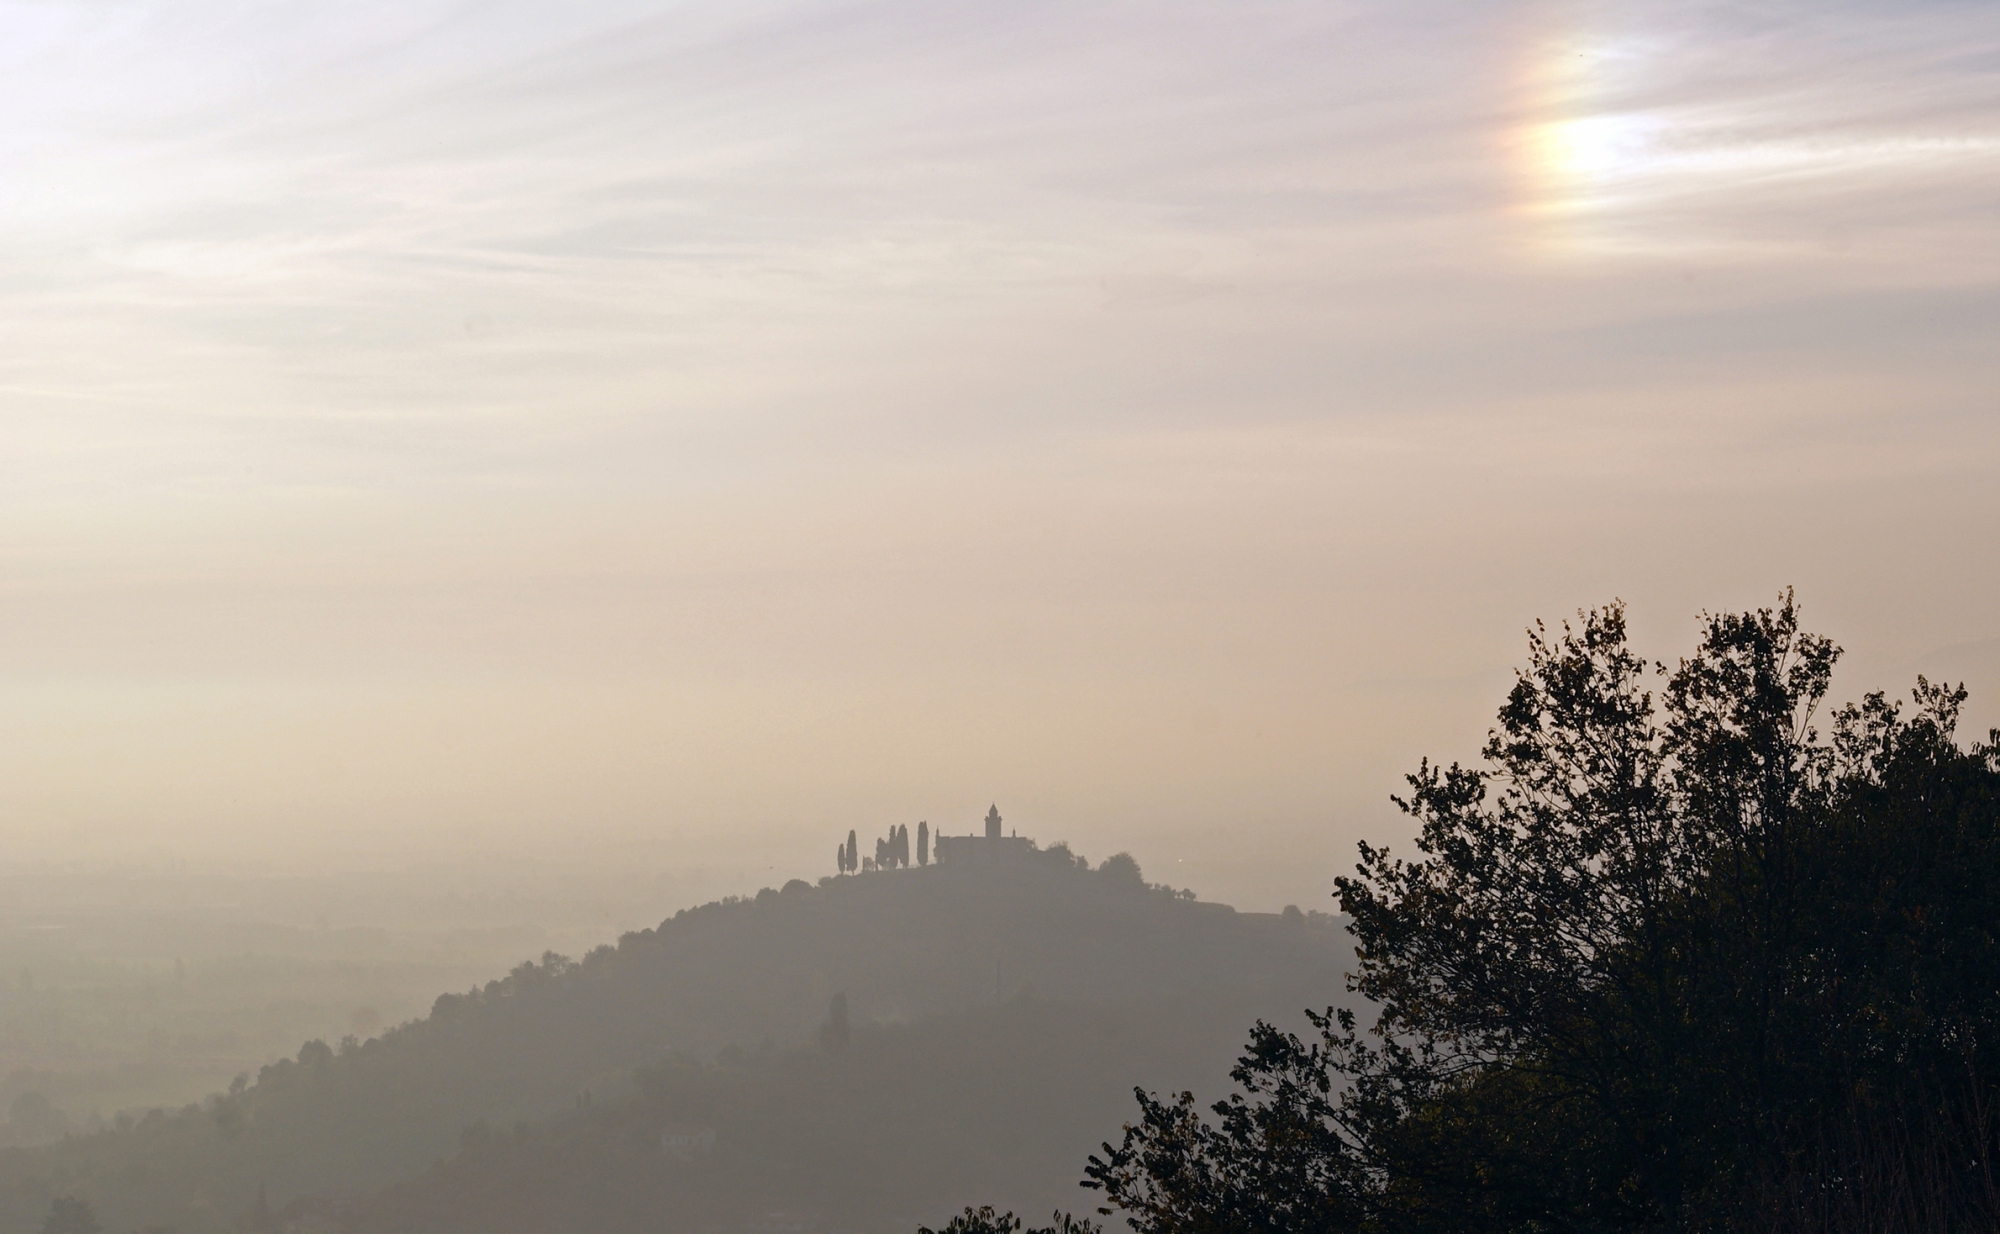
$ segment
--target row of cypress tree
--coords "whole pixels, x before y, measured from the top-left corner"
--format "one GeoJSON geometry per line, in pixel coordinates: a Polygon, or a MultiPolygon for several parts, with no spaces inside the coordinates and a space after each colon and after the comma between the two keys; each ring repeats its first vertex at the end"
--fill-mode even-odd
{"type": "MultiPolygon", "coordinates": [[[[856,832],[851,830],[843,844],[836,846],[836,861],[838,872],[848,874],[863,869],[888,869],[909,866],[911,859],[910,831],[907,825],[894,825],[886,838],[878,838],[875,842],[875,855],[871,858],[860,858],[856,832]]],[[[927,821],[920,821],[917,834],[916,859],[919,866],[928,866],[930,857],[930,836],[927,821]]]]}

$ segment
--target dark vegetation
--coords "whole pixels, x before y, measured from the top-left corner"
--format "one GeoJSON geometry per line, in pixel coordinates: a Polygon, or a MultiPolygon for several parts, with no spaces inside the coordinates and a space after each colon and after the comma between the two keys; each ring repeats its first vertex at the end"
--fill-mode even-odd
{"type": "MultiPolygon", "coordinates": [[[[1023,1228],[1023,1222],[1010,1211],[998,1214],[990,1205],[976,1209],[969,1207],[938,1230],[920,1226],[918,1234],[1015,1234],[1023,1228]]],[[[1101,1227],[1085,1218],[1078,1218],[1068,1213],[1059,1211],[1052,1216],[1051,1226],[1030,1228],[1026,1234],[1100,1234],[1101,1227]]]]}
{"type": "Polygon", "coordinates": [[[1837,649],[1801,629],[1789,595],[1777,610],[1707,619],[1698,651],[1674,668],[1648,663],[1630,650],[1620,607],[1585,614],[1580,628],[1533,635],[1530,662],[1501,711],[1479,769],[1422,765],[1402,806],[1422,827],[1413,862],[1364,845],[1357,874],[1338,883],[1360,958],[1351,987],[1378,1008],[1372,1026],[1330,1007],[1305,1037],[1259,1023],[1234,1073],[1241,1090],[1203,1115],[1191,1096],[1140,1096],[1140,1119],[1088,1166],[1089,1184],[1141,1234],[1480,1231],[1994,1231],[2000,1219],[2000,734],[1966,751],[1953,735],[1964,693],[1918,681],[1909,714],[1879,694],[1818,720],[1837,649]]]}
{"type": "Polygon", "coordinates": [[[41,1147],[0,1152],[0,1231],[36,1232],[70,1198],[114,1234],[158,1226],[189,1234],[228,1230],[531,1231],[745,1228],[903,1229],[945,1216],[968,1191],[1044,1212],[1075,1195],[1075,1163],[1120,1115],[1135,1084],[1219,1082],[1244,1023],[1316,1001],[1353,962],[1344,932],[1326,914],[1241,914],[1144,881],[1129,856],[1092,869],[1059,845],[1012,869],[901,868],[788,886],[691,910],[573,960],[551,955],[477,989],[439,998],[430,1015],[364,1041],[316,1042],[202,1103],[41,1147]]]}

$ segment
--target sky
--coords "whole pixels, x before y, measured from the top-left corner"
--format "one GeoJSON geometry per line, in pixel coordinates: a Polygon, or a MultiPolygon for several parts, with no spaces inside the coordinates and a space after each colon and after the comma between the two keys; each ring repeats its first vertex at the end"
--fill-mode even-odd
{"type": "Polygon", "coordinates": [[[1472,759],[1523,653],[1526,625],[1623,598],[1642,649],[1669,660],[1691,648],[1699,613],[1764,605],[1795,586],[1809,624],[1848,648],[1836,693],[1963,678],[1976,732],[2000,721],[2000,11],[1987,3],[904,3],[545,3],[0,0],[0,847],[44,861],[168,854],[333,865],[472,851],[576,862],[736,864],[747,886],[830,873],[835,840],[920,820],[960,833],[996,801],[1012,829],[1098,857],[1130,849],[1152,877],[1250,908],[1319,907],[1359,841],[1408,836],[1389,797],[1420,758],[1472,759]]]}

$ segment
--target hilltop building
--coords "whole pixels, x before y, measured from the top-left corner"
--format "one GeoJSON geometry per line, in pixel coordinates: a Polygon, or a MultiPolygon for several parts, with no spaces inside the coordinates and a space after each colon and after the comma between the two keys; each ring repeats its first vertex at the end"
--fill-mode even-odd
{"type": "Polygon", "coordinates": [[[985,820],[985,833],[960,836],[936,835],[933,848],[935,860],[945,868],[995,867],[1025,864],[1035,849],[1031,839],[1001,833],[1002,820],[996,805],[990,805],[985,820]]]}

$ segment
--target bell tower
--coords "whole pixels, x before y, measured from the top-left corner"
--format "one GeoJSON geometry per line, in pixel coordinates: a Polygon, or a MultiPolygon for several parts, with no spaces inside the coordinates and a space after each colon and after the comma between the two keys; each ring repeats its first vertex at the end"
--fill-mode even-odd
{"type": "Polygon", "coordinates": [[[1001,817],[997,810],[997,804],[990,804],[988,813],[985,817],[985,837],[989,840],[999,840],[1001,836],[1001,817]]]}

